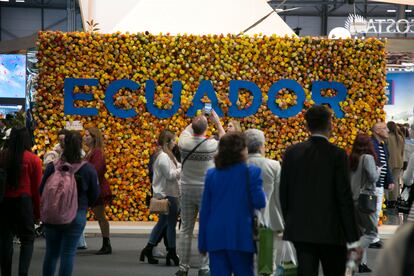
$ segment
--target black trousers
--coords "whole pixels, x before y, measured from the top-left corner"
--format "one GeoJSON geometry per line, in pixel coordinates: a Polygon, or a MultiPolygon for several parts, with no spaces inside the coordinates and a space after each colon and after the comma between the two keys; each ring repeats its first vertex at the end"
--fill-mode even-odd
{"type": "Polygon", "coordinates": [[[294,242],[298,260],[298,276],[318,276],[319,270],[319,262],[321,262],[324,275],[327,276],[343,276],[345,273],[347,257],[347,251],[346,246],[317,244],[300,242],[294,242]]]}
{"type": "Polygon", "coordinates": [[[28,273],[33,251],[33,246],[35,235],[34,226],[33,203],[31,197],[26,196],[15,198],[5,198],[3,202],[0,205],[0,220],[1,224],[0,231],[0,253],[1,275],[4,276],[12,276],[13,238],[15,235],[20,239],[19,275],[28,275],[28,273]]]}

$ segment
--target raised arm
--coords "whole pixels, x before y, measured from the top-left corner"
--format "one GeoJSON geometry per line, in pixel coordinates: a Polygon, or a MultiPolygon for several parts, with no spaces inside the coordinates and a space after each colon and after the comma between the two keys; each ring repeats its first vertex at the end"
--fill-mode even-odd
{"type": "Polygon", "coordinates": [[[225,131],[220,121],[219,117],[216,112],[215,112],[213,108],[211,112],[211,117],[213,121],[218,132],[218,135],[220,139],[225,133],[225,131]]]}

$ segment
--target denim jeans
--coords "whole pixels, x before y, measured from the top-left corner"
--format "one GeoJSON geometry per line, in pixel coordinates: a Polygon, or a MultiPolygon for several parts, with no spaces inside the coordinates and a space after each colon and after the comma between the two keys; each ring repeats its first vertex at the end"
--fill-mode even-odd
{"type": "MultiPolygon", "coordinates": [[[[19,275],[27,275],[29,271],[33,250],[33,246],[35,235],[34,227],[33,204],[32,198],[28,196],[20,196],[22,197],[10,198],[5,198],[3,202],[0,205],[0,253],[1,275],[4,276],[12,276],[13,244],[13,236],[16,235],[19,239],[20,243],[19,270],[19,275]]],[[[13,273],[13,275],[17,275],[17,273],[13,273]]]]}
{"type": "Polygon", "coordinates": [[[159,219],[157,223],[152,230],[151,235],[150,233],[149,244],[156,245],[163,233],[165,226],[167,227],[167,232],[168,248],[176,248],[176,226],[179,208],[178,198],[168,196],[167,198],[170,203],[169,213],[166,215],[159,215],[159,219]]]}
{"type": "Polygon", "coordinates": [[[72,275],[75,253],[76,255],[77,244],[86,224],[86,210],[79,210],[73,222],[66,226],[45,225],[46,251],[43,266],[43,276],[54,276],[58,260],[60,259],[60,263],[59,276],[68,276],[72,275]]]}
{"type": "Polygon", "coordinates": [[[376,224],[375,224],[377,229],[376,236],[372,242],[375,243],[379,241],[380,241],[378,230],[377,226],[379,221],[380,215],[380,213],[382,209],[383,201],[384,189],[382,186],[381,188],[377,187],[376,190],[377,201],[377,205],[375,215],[375,220],[376,224]]]}

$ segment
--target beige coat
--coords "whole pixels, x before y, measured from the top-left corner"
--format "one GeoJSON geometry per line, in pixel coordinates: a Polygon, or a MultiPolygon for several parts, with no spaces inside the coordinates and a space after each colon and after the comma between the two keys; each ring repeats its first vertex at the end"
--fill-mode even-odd
{"type": "Polygon", "coordinates": [[[280,179],[281,167],[278,161],[272,160],[264,157],[260,154],[249,154],[248,159],[248,163],[255,165],[261,169],[261,176],[263,180],[263,189],[265,192],[266,198],[267,200],[266,207],[260,211],[261,216],[260,220],[274,231],[283,231],[284,227],[284,224],[281,212],[279,196],[280,179]]]}
{"type": "Polygon", "coordinates": [[[388,148],[389,152],[389,157],[388,164],[390,169],[402,169],[403,167],[403,161],[405,141],[403,137],[400,135],[395,135],[390,133],[389,136],[387,143],[388,148]]]}

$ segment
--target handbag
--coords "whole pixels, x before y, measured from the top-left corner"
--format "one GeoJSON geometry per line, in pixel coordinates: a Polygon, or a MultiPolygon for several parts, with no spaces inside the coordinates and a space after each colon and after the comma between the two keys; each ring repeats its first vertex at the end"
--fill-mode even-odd
{"type": "Polygon", "coordinates": [[[358,198],[358,207],[361,212],[366,213],[372,213],[376,211],[377,197],[378,196],[362,193],[361,193],[358,198]]]}
{"type": "Polygon", "coordinates": [[[169,199],[163,198],[165,199],[158,199],[153,197],[150,201],[149,212],[152,214],[168,214],[169,212],[169,208],[170,204],[168,200],[169,199]]]}
{"type": "MultiPolygon", "coordinates": [[[[260,225],[258,217],[253,210],[252,219],[253,217],[252,224],[253,241],[257,242],[258,247],[257,250],[257,264],[258,272],[262,275],[271,275],[273,272],[273,230],[263,225],[260,225]]],[[[250,183],[249,170],[247,166],[247,171],[246,186],[249,206],[252,211],[253,208],[250,190],[250,183]]]]}
{"type": "Polygon", "coordinates": [[[296,260],[294,256],[292,245],[287,241],[283,241],[282,252],[280,261],[278,265],[277,266],[276,275],[281,276],[296,276],[298,273],[298,269],[296,260]],[[288,254],[290,259],[286,259],[286,250],[293,251],[289,254],[288,254]]]}
{"type": "Polygon", "coordinates": [[[411,196],[412,192],[412,188],[408,186],[404,185],[401,195],[398,197],[397,202],[397,209],[399,213],[409,214],[412,204],[413,200],[413,196],[411,196]]]}
{"type": "Polygon", "coordinates": [[[263,275],[271,275],[273,272],[273,230],[269,228],[265,227],[260,227],[259,232],[258,251],[258,255],[257,259],[258,263],[258,272],[263,275]]]}
{"type": "MultiPolygon", "coordinates": [[[[372,213],[376,211],[377,200],[377,196],[369,193],[370,191],[364,187],[361,187],[362,189],[359,195],[358,200],[358,208],[360,212],[365,213],[372,213]]],[[[363,182],[363,176],[364,170],[363,172],[365,158],[362,158],[361,171],[361,186],[363,182]]]]}

